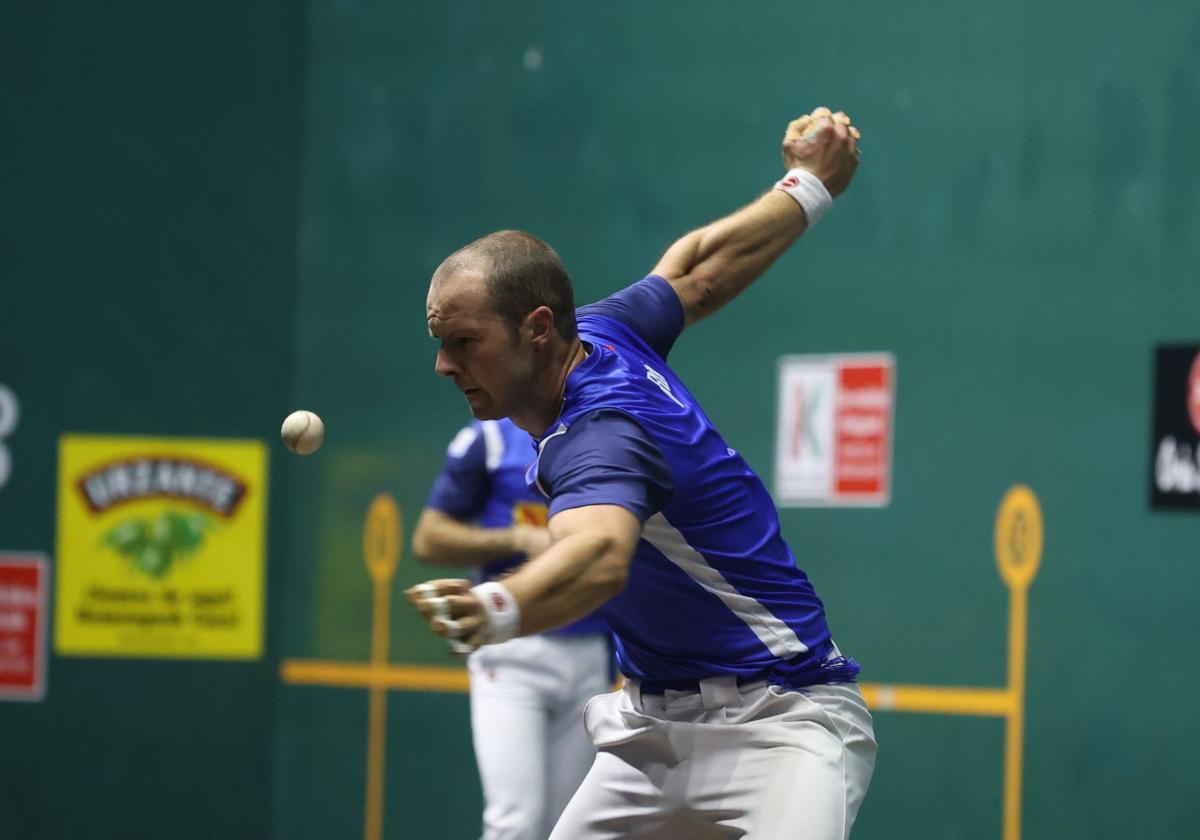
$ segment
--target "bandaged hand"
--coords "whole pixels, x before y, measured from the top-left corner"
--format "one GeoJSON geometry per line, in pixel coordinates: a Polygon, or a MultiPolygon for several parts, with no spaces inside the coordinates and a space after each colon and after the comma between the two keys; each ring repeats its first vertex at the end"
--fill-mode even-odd
{"type": "Polygon", "coordinates": [[[515,600],[502,583],[490,581],[472,588],[466,579],[435,579],[412,587],[405,591],[406,597],[429,623],[432,632],[448,640],[452,652],[458,655],[466,655],[484,644],[506,641],[516,635],[519,625],[519,611],[515,600]]]}

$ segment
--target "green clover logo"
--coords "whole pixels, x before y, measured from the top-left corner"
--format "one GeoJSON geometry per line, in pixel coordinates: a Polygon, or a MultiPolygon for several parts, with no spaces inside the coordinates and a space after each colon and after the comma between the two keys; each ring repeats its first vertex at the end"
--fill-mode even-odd
{"type": "Polygon", "coordinates": [[[150,520],[139,518],[126,520],[116,525],[101,538],[102,544],[127,558],[135,570],[156,579],[164,576],[174,561],[194,553],[203,544],[206,534],[217,525],[210,517],[199,513],[185,513],[169,510],[150,520]]]}

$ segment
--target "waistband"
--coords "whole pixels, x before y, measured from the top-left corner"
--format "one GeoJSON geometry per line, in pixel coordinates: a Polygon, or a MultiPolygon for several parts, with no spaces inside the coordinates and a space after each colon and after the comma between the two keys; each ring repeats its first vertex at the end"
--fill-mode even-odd
{"type": "Polygon", "coordinates": [[[771,683],[790,690],[802,690],[817,685],[851,682],[855,682],[859,669],[857,663],[843,656],[831,638],[825,645],[816,650],[820,659],[815,662],[816,667],[810,666],[803,670],[794,670],[789,667],[792,661],[782,662],[776,666],[747,675],[721,674],[705,677],[682,679],[647,679],[639,681],[640,693],[651,696],[664,696],[667,692],[694,693],[699,692],[703,681],[718,678],[732,681],[735,686],[756,685],[760,683],[771,683]]]}
{"type": "Polygon", "coordinates": [[[692,681],[675,681],[676,685],[691,685],[684,688],[663,687],[663,683],[649,683],[650,689],[646,689],[647,683],[634,678],[626,678],[622,689],[629,697],[635,708],[647,710],[669,708],[675,703],[688,703],[687,698],[699,696],[701,706],[707,710],[741,706],[747,697],[765,688],[768,684],[765,679],[740,680],[734,675],[719,675],[692,681]]]}
{"type": "Polygon", "coordinates": [[[679,680],[636,680],[632,678],[627,678],[627,682],[636,682],[639,687],[640,693],[645,695],[662,696],[668,691],[679,693],[693,693],[701,691],[702,683],[718,681],[736,686],[744,686],[766,682],[760,674],[753,677],[744,677],[736,675],[718,675],[713,677],[679,680]]]}

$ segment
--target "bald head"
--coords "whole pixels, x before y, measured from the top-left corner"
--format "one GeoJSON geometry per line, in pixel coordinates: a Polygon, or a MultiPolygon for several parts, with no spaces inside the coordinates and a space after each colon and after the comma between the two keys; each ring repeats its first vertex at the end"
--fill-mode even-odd
{"type": "Polygon", "coordinates": [[[514,332],[529,313],[541,306],[546,306],[554,313],[556,331],[568,343],[576,337],[573,292],[569,277],[558,256],[545,242],[526,232],[507,230],[490,234],[469,244],[450,255],[435,271],[431,285],[435,286],[464,279],[483,280],[492,308],[514,332]]]}

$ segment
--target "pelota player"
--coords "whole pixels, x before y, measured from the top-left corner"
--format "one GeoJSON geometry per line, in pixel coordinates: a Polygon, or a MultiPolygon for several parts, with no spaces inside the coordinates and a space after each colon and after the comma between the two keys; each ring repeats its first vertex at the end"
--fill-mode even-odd
{"type": "Polygon", "coordinates": [[[789,125],[782,145],[787,174],[758,201],[681,239],[668,249],[650,276],[598,303],[575,310],[569,278],[553,251],[531,235],[508,231],[487,236],[451,255],[434,274],[427,301],[428,328],[440,344],[435,368],[461,388],[476,418],[510,417],[539,441],[531,483],[548,498],[552,546],[502,582],[432,581],[408,592],[436,632],[474,647],[563,625],[598,608],[614,632],[626,688],[591,700],[583,716],[598,757],[551,835],[551,839],[743,837],[842,840],[848,836],[873,771],[875,747],[871,720],[854,680],[859,668],[835,647],[819,599],[783,539],[772,501],[758,477],[720,435],[665,360],[680,331],[739,295],[819,217],[853,177],[859,156],[858,133],[847,116],[821,108],[789,125]]]}
{"type": "MultiPolygon", "coordinates": [[[[593,762],[595,752],[582,726],[582,709],[587,700],[611,687],[611,653],[607,626],[594,614],[558,630],[483,647],[468,656],[473,743],[484,795],[483,840],[544,840],[593,762]]],[[[524,478],[534,454],[529,435],[506,420],[484,420],[462,429],[449,445],[445,460],[413,535],[414,552],[423,562],[472,567],[475,583],[499,577],[549,546],[545,500],[529,491],[524,478]]]]}

